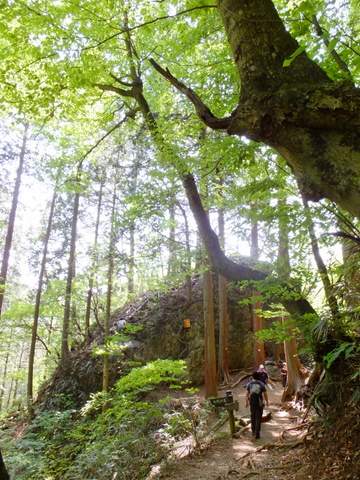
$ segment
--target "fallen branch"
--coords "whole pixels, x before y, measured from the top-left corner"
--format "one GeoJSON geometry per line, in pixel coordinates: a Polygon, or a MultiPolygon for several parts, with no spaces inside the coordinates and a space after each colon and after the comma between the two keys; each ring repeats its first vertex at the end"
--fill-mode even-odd
{"type": "Polygon", "coordinates": [[[239,438],[242,434],[243,433],[248,430],[250,429],[250,424],[246,426],[241,429],[237,432],[236,431],[235,438],[239,438]]]}

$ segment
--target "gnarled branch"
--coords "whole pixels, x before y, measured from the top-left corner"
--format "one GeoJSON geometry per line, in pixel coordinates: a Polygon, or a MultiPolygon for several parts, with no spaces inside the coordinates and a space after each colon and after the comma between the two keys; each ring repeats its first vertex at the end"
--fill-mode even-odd
{"type": "Polygon", "coordinates": [[[187,87],[184,83],[180,82],[177,78],[172,75],[167,67],[165,71],[154,59],[149,59],[149,60],[153,67],[179,91],[187,97],[192,103],[195,107],[197,115],[203,123],[209,127],[214,130],[225,130],[229,127],[230,123],[231,117],[227,117],[221,119],[213,115],[211,111],[203,102],[200,98],[191,88],[187,87]]]}

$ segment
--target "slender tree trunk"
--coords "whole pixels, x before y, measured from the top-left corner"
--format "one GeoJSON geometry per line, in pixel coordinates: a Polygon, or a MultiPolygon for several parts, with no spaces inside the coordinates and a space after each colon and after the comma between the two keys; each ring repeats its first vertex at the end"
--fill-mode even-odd
{"type": "MultiPolygon", "coordinates": [[[[218,278],[219,302],[219,335],[218,358],[218,380],[226,384],[232,383],[229,371],[228,360],[228,320],[227,297],[227,279],[220,274],[218,278]]],[[[223,249],[225,252],[225,223],[224,210],[220,207],[218,211],[219,238],[223,249]]],[[[219,190],[221,196],[222,194],[222,180],[220,177],[219,184],[219,190]]]]}
{"type": "Polygon", "coordinates": [[[22,144],[19,158],[19,162],[13,195],[12,204],[9,216],[6,238],[0,274],[0,317],[2,310],[5,291],[5,287],[9,263],[9,260],[12,243],[16,214],[21,183],[21,179],[22,175],[28,137],[28,124],[25,124],[22,144]]]}
{"type": "Polygon", "coordinates": [[[170,225],[169,234],[168,249],[169,253],[168,260],[167,276],[170,278],[176,274],[176,268],[177,264],[176,260],[177,256],[175,237],[176,232],[175,229],[175,209],[176,203],[174,198],[171,198],[169,206],[169,215],[170,225]]]}
{"type": "MultiPolygon", "coordinates": [[[[105,341],[106,346],[110,332],[111,303],[113,284],[114,260],[115,238],[115,220],[116,194],[116,180],[114,183],[114,187],[112,203],[111,221],[110,238],[109,242],[108,263],[108,270],[107,277],[108,281],[107,286],[106,312],[105,319],[104,331],[105,341]]],[[[108,392],[109,388],[109,356],[107,351],[105,351],[103,366],[103,392],[108,392]]],[[[103,405],[103,411],[106,411],[107,407],[106,401],[103,405]]]]}
{"type": "Polygon", "coordinates": [[[205,330],[204,334],[205,340],[205,398],[217,396],[218,392],[216,369],[216,356],[214,320],[213,295],[213,284],[212,273],[209,268],[203,275],[204,281],[204,318],[205,330]]]}
{"type": "Polygon", "coordinates": [[[311,215],[308,203],[303,194],[302,199],[305,211],[306,216],[309,221],[308,229],[311,242],[312,249],[317,268],[321,278],[323,285],[325,296],[331,312],[332,316],[335,321],[339,318],[339,309],[336,297],[334,293],[334,289],[330,280],[326,266],[321,256],[319,247],[318,242],[316,237],[315,228],[311,215]]]}
{"type": "MultiPolygon", "coordinates": [[[[0,392],[0,411],[2,410],[3,406],[6,388],[6,384],[8,368],[9,364],[10,353],[10,349],[11,345],[9,341],[7,345],[5,360],[4,363],[3,377],[2,380],[2,384],[0,392]]],[[[11,329],[10,335],[12,335],[12,331],[11,329]]]]}
{"type": "MultiPolygon", "coordinates": [[[[17,398],[19,382],[19,378],[17,377],[16,377],[14,382],[14,386],[12,398],[12,405],[15,405],[16,399],[17,398]]],[[[23,359],[25,351],[25,347],[23,343],[22,342],[19,360],[17,368],[18,371],[20,371],[22,367],[23,363],[23,359]]]]}
{"type": "Polygon", "coordinates": [[[102,205],[103,189],[105,178],[102,177],[101,179],[99,195],[98,197],[97,212],[95,227],[95,235],[92,255],[91,260],[90,274],[88,288],[88,289],[85,318],[85,341],[87,345],[90,341],[90,328],[91,306],[92,301],[93,297],[93,290],[95,274],[96,269],[97,265],[98,255],[98,242],[100,219],[101,209],[102,205]]]}
{"type": "Polygon", "coordinates": [[[129,228],[129,259],[128,282],[128,289],[127,287],[128,295],[129,300],[133,297],[135,290],[135,233],[135,220],[131,220],[129,228]]]}
{"type": "Polygon", "coordinates": [[[228,283],[226,278],[220,275],[219,277],[219,339],[218,362],[218,380],[223,383],[227,384],[231,383],[231,377],[229,372],[228,351],[228,322],[227,299],[227,287],[228,283]]]}
{"type": "Polygon", "coordinates": [[[187,297],[187,301],[189,305],[192,300],[192,286],[191,273],[190,275],[191,269],[191,255],[190,238],[190,234],[189,225],[185,209],[179,203],[178,206],[183,216],[185,228],[186,255],[186,263],[185,267],[186,271],[186,277],[187,297]]]}
{"type": "MultiPolygon", "coordinates": [[[[285,355],[287,367],[287,381],[282,397],[282,401],[286,401],[286,400],[291,398],[295,395],[300,391],[302,385],[301,374],[299,366],[299,361],[297,351],[296,343],[292,340],[285,340],[284,345],[285,355]]],[[[283,323],[285,318],[282,318],[283,323]]]]}
{"type": "MultiPolygon", "coordinates": [[[[129,301],[134,296],[135,290],[135,249],[136,245],[135,243],[136,221],[135,217],[130,218],[129,231],[129,257],[128,272],[127,276],[128,280],[128,284],[127,288],[129,301]]],[[[140,162],[136,158],[131,170],[130,190],[130,194],[136,194],[138,182],[138,178],[140,169],[140,162]]]]}
{"type": "MultiPolygon", "coordinates": [[[[255,300],[252,304],[253,329],[254,335],[254,342],[253,346],[254,358],[254,368],[257,369],[259,365],[265,363],[265,357],[264,342],[258,341],[258,340],[255,334],[263,329],[263,322],[262,315],[258,312],[262,311],[262,305],[260,300],[255,300]]],[[[251,252],[250,256],[252,260],[257,261],[259,260],[259,251],[258,228],[258,223],[259,222],[255,221],[252,226],[251,233],[251,252]]],[[[255,290],[252,290],[252,295],[255,297],[260,297],[260,293],[255,290]]],[[[257,208],[256,204],[252,204],[252,209],[256,212],[257,208]]]]}
{"type": "Polygon", "coordinates": [[[10,409],[11,401],[12,394],[14,385],[14,378],[11,378],[10,383],[10,385],[8,389],[6,402],[5,409],[8,410],[10,409]]]}
{"type": "MultiPolygon", "coordinates": [[[[287,382],[283,393],[282,402],[289,398],[290,398],[300,390],[302,384],[301,375],[301,367],[295,338],[291,338],[290,340],[285,340],[284,343],[285,356],[287,365],[287,382]]],[[[289,252],[289,245],[288,224],[286,223],[287,219],[279,222],[279,253],[278,260],[279,276],[285,279],[289,279],[291,270],[289,252]]],[[[293,334],[294,325],[290,318],[287,318],[288,328],[290,335],[293,334]]],[[[279,205],[286,204],[286,200],[279,200],[279,205]]],[[[283,322],[285,321],[283,317],[283,322]]]]}
{"type": "MultiPolygon", "coordinates": [[[[69,352],[69,332],[71,308],[72,292],[72,281],[75,275],[75,262],[76,244],[77,226],[79,207],[80,193],[76,192],[74,198],[71,231],[70,252],[69,256],[67,277],[66,284],[64,315],[62,335],[62,340],[61,359],[63,362],[67,359],[69,352]]],[[[80,178],[80,172],[81,164],[78,169],[77,184],[79,184],[80,178]]]]}
{"type": "Polygon", "coordinates": [[[42,290],[44,279],[47,258],[48,246],[51,232],[56,200],[56,187],[55,187],[50,208],[50,211],[47,224],[46,235],[45,235],[43,252],[36,296],[34,316],[29,356],[27,389],[27,403],[30,416],[32,416],[33,388],[34,364],[37,335],[42,290]]]}

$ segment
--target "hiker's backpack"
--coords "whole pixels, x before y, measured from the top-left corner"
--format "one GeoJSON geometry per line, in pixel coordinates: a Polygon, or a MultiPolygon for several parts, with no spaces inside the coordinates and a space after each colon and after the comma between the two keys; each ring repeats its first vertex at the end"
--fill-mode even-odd
{"type": "Polygon", "coordinates": [[[250,406],[257,406],[264,407],[261,386],[258,382],[251,382],[250,385],[249,400],[250,406]]]}

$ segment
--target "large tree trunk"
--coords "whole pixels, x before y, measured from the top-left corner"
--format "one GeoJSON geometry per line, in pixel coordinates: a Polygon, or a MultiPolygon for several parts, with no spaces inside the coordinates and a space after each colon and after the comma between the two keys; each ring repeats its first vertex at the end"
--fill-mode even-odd
{"type": "Polygon", "coordinates": [[[180,82],[167,70],[162,69],[154,60],[150,60],[155,69],[159,72],[194,104],[198,116],[206,125],[216,130],[225,130],[232,135],[243,135],[255,141],[264,143],[276,149],[292,168],[301,190],[307,199],[315,201],[325,197],[333,201],[355,216],[360,217],[360,133],[359,129],[360,115],[360,90],[348,81],[334,83],[320,67],[303,52],[296,56],[288,66],[284,66],[284,61],[288,60],[300,47],[286,30],[271,0],[218,0],[219,11],[241,80],[240,102],[229,118],[218,119],[193,91],[180,82]]]}
{"type": "Polygon", "coordinates": [[[271,0],[218,0],[219,10],[241,79],[241,90],[239,104],[229,121],[227,130],[229,134],[244,135],[256,141],[263,142],[275,148],[291,166],[302,190],[308,199],[315,200],[327,197],[354,215],[360,217],[360,133],[359,129],[360,91],[350,83],[334,83],[318,65],[308,58],[305,52],[297,56],[288,67],[282,65],[300,46],[286,30],[271,0]]]}

